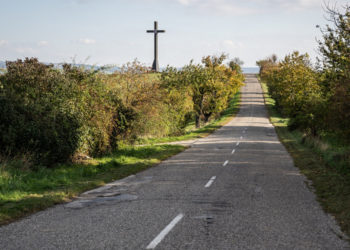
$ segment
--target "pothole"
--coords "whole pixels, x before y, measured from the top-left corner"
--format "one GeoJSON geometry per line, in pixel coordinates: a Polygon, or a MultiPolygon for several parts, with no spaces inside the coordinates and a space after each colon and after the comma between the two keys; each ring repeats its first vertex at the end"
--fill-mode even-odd
{"type": "Polygon", "coordinates": [[[196,216],[191,218],[203,220],[206,224],[213,224],[214,222],[214,217],[211,215],[199,215],[201,216],[196,216]]]}
{"type": "Polygon", "coordinates": [[[113,196],[109,196],[107,195],[112,195],[112,193],[104,193],[103,196],[99,196],[93,199],[77,200],[64,205],[65,208],[69,208],[78,209],[91,206],[102,205],[108,205],[122,202],[127,201],[132,201],[137,199],[138,197],[137,195],[127,194],[118,194],[113,196]]]}
{"type": "Polygon", "coordinates": [[[121,188],[114,189],[113,187],[111,188],[106,190],[93,192],[86,192],[81,194],[78,198],[79,199],[89,199],[89,200],[93,199],[97,197],[110,197],[120,195],[123,193],[124,193],[128,190],[127,189],[121,188]]]}
{"type": "Polygon", "coordinates": [[[97,194],[96,197],[110,197],[117,196],[121,195],[121,192],[119,191],[117,192],[109,192],[97,194]]]}

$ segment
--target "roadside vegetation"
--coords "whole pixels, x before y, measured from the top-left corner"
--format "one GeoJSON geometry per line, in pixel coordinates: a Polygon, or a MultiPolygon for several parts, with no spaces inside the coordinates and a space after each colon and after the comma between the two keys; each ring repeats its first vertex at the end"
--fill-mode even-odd
{"type": "Polygon", "coordinates": [[[260,67],[260,76],[265,93],[265,100],[269,108],[271,120],[275,126],[280,138],[294,158],[295,163],[312,182],[319,201],[327,212],[333,214],[344,231],[350,236],[350,55],[350,6],[346,5],[342,10],[328,9],[330,24],[321,29],[323,36],[318,42],[320,55],[316,66],[312,65],[308,55],[297,52],[293,52],[280,61],[274,55],[268,58],[257,62],[260,67]]]}
{"type": "Polygon", "coordinates": [[[224,63],[227,58],[224,54],[220,56],[204,56],[201,64],[191,62],[180,70],[170,67],[160,73],[150,72],[149,68],[136,61],[124,65],[121,70],[110,74],[97,70],[89,70],[67,64],[62,65],[62,69],[41,63],[35,57],[6,63],[6,71],[0,75],[0,225],[30,213],[67,200],[86,190],[143,170],[185,149],[181,146],[152,145],[148,146],[132,146],[142,141],[151,142],[185,139],[206,135],[217,128],[236,112],[239,97],[238,90],[244,84],[238,58],[224,63]]]}
{"type": "Polygon", "coordinates": [[[234,96],[229,102],[228,107],[222,112],[218,118],[211,121],[207,123],[202,127],[196,128],[194,121],[188,123],[184,130],[185,132],[184,134],[176,136],[168,136],[157,138],[140,138],[137,142],[141,144],[149,144],[162,143],[180,141],[195,139],[202,138],[207,136],[222,126],[229,122],[232,118],[239,110],[240,101],[241,93],[237,92],[234,96]]]}
{"type": "Polygon", "coordinates": [[[202,65],[190,63],[179,70],[169,67],[161,73],[150,73],[148,68],[135,61],[124,66],[121,70],[111,74],[79,68],[65,63],[62,70],[41,63],[34,58],[5,63],[8,71],[0,77],[0,154],[7,157],[18,157],[25,154],[27,161],[33,162],[33,168],[40,166],[53,167],[58,163],[63,163],[84,156],[96,157],[118,150],[118,143],[132,143],[141,138],[159,138],[167,136],[180,136],[186,134],[186,129],[192,122],[198,128],[211,121],[219,118],[243,83],[243,76],[238,65],[234,60],[224,65],[225,55],[204,57],[202,65]]]}

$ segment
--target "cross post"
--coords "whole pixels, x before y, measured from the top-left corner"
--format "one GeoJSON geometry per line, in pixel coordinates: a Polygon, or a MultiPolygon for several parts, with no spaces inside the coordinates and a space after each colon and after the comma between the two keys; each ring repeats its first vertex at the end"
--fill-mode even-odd
{"type": "Polygon", "coordinates": [[[158,30],[158,26],[157,21],[154,21],[154,30],[147,30],[147,33],[154,33],[154,60],[152,66],[152,70],[156,72],[160,71],[159,70],[158,55],[158,33],[163,33],[166,31],[164,30],[158,30]]]}

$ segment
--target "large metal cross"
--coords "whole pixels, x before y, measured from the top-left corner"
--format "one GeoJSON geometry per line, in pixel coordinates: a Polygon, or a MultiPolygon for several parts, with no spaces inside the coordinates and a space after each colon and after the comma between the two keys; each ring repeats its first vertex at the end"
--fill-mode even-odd
{"type": "Polygon", "coordinates": [[[147,33],[154,33],[154,60],[152,66],[152,70],[156,72],[160,71],[159,70],[158,57],[158,33],[163,33],[166,31],[164,30],[158,30],[158,26],[157,21],[154,21],[154,30],[147,30],[147,33]]]}

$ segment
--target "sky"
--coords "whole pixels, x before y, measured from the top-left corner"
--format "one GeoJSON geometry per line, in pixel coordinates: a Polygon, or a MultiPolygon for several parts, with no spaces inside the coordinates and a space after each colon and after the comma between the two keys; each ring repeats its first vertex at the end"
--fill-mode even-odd
{"type": "Polygon", "coordinates": [[[323,27],[326,23],[324,7],[326,3],[339,8],[349,0],[184,0],[20,0],[0,0],[1,27],[0,32],[0,61],[22,59],[26,57],[37,57],[40,61],[53,63],[72,62],[99,65],[113,64],[119,66],[135,59],[149,66],[153,63],[153,35],[145,32],[149,29],[153,29],[153,22],[158,20],[158,28],[167,32],[159,34],[159,63],[161,68],[167,65],[179,67],[189,63],[191,59],[198,63],[203,56],[227,53],[230,58],[238,57],[244,61],[244,67],[256,66],[255,62],[274,53],[281,58],[295,50],[309,54],[313,59],[318,55],[316,38],[321,38],[321,34],[316,25],[323,27]]]}

